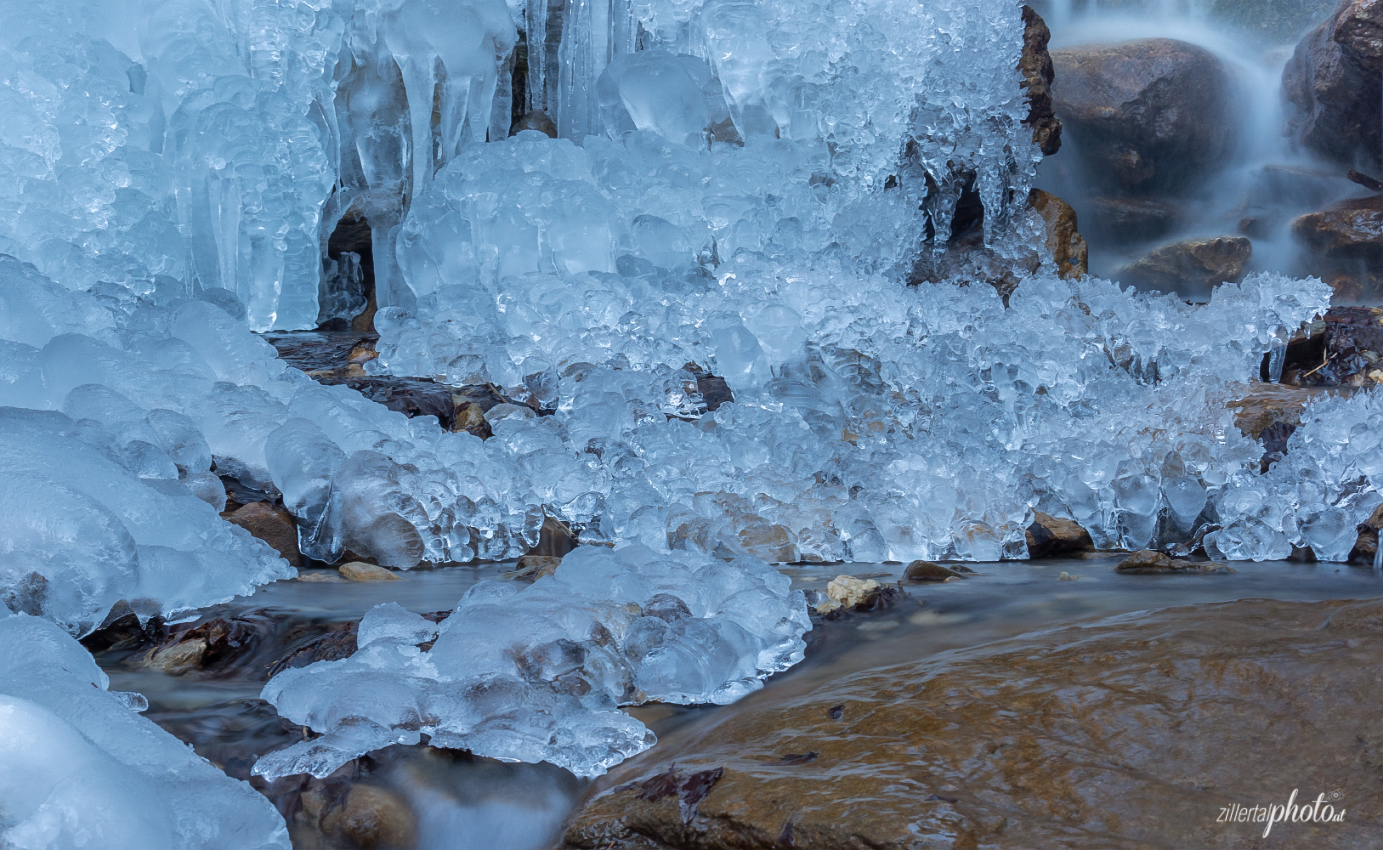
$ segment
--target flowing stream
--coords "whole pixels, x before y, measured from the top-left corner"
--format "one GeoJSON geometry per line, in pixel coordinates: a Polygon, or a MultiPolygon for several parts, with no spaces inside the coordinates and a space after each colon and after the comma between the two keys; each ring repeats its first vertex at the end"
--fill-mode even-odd
{"type": "MultiPolygon", "coordinates": [[[[972,565],[978,574],[963,581],[903,584],[907,595],[889,609],[820,623],[809,635],[806,661],[770,679],[763,691],[735,705],[692,707],[650,704],[628,710],[661,736],[720,722],[749,707],[785,700],[850,673],[921,659],[948,650],[973,647],[1035,631],[1137,611],[1254,598],[1310,601],[1375,597],[1383,593],[1383,575],[1371,569],[1333,564],[1270,562],[1239,566],[1234,574],[1148,577],[1114,573],[1120,554],[972,565]]],[[[115,690],[140,692],[150,701],[147,716],[171,730],[233,776],[245,779],[256,756],[296,739],[297,730],[286,727],[258,697],[268,665],[332,625],[357,620],[374,605],[391,601],[419,614],[445,608],[478,580],[499,577],[509,563],[409,571],[393,582],[283,581],[264,586],[255,595],[206,612],[206,616],[264,618],[273,625],[254,651],[212,674],[171,675],[139,664],[140,654],[112,650],[96,655],[115,690]]],[[[391,748],[370,755],[366,781],[391,790],[407,801],[417,823],[418,850],[543,850],[559,839],[563,822],[588,783],[553,765],[510,764],[428,748],[391,748]]],[[[798,589],[819,589],[842,572],[890,585],[902,577],[902,564],[851,564],[784,567],[798,589]]],[[[294,837],[302,847],[322,838],[299,828],[294,837]]],[[[291,813],[294,798],[279,787],[270,790],[291,813]]],[[[308,572],[309,576],[331,578],[333,571],[308,572]]]]}

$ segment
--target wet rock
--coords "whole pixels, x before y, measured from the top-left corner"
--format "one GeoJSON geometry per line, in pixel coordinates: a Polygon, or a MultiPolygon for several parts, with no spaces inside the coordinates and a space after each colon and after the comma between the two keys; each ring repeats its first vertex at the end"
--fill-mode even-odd
{"type": "Polygon", "coordinates": [[[400,577],[386,568],[360,561],[351,561],[338,566],[338,571],[342,577],[355,582],[395,581],[400,577]]]}
{"type": "Polygon", "coordinates": [[[1383,3],[1378,0],[1342,0],[1333,15],[1301,40],[1283,71],[1283,91],[1289,101],[1296,107],[1297,113],[1289,119],[1289,130],[1302,145],[1347,164],[1359,159],[1376,164],[1383,141],[1383,46],[1383,3]]]}
{"type": "Polygon", "coordinates": [[[1212,562],[1195,562],[1175,558],[1154,550],[1145,549],[1135,552],[1116,566],[1115,571],[1128,574],[1199,573],[1231,573],[1236,571],[1222,563],[1212,562]]]}
{"type": "Polygon", "coordinates": [[[1056,77],[1053,88],[1056,115],[1098,184],[1128,192],[1186,189],[1223,163],[1233,148],[1238,121],[1232,79],[1220,60],[1203,48],[1171,39],[1157,38],[1052,51],[1056,77]]]}
{"type": "Polygon", "coordinates": [[[323,813],[321,823],[323,833],[359,850],[410,850],[417,845],[417,828],[416,817],[406,800],[391,791],[374,785],[356,784],[351,786],[342,802],[323,813]]]}
{"type": "Polygon", "coordinates": [[[1039,189],[1031,189],[1027,204],[1042,217],[1046,227],[1046,248],[1054,258],[1059,276],[1063,278],[1081,278],[1088,272],[1088,245],[1077,229],[1077,218],[1075,210],[1061,198],[1039,189]]]}
{"type": "Polygon", "coordinates": [[[1381,530],[1383,530],[1383,505],[1380,505],[1368,519],[1358,527],[1358,538],[1355,545],[1350,554],[1349,559],[1351,563],[1361,563],[1371,565],[1376,563],[1381,530]]]}
{"type": "Polygon", "coordinates": [[[491,427],[485,416],[484,409],[476,402],[464,399],[457,403],[454,396],[454,417],[450,428],[452,432],[465,432],[473,434],[483,440],[489,438],[493,435],[491,427]]]}
{"type": "Polygon", "coordinates": [[[1283,383],[1306,387],[1367,388],[1383,382],[1383,308],[1338,306],[1331,308],[1309,327],[1308,333],[1292,340],[1285,353],[1282,374],[1283,383]]]}
{"type": "Polygon", "coordinates": [[[452,388],[447,385],[421,379],[389,377],[350,377],[340,382],[360,393],[367,398],[411,418],[419,416],[435,416],[443,429],[451,430],[455,409],[452,388]]]}
{"type": "Polygon", "coordinates": [[[715,412],[721,405],[735,401],[732,392],[723,378],[706,372],[695,374],[698,391],[702,397],[708,412],[715,412]]]}
{"type": "Polygon", "coordinates": [[[327,632],[312,638],[307,642],[295,648],[275,661],[269,666],[267,676],[271,678],[286,669],[302,667],[318,661],[330,661],[339,660],[351,656],[358,648],[357,640],[358,622],[349,622],[335,625],[329,628],[327,632]]]}
{"type": "Polygon", "coordinates": [[[1031,6],[1025,5],[1021,7],[1024,26],[1023,48],[1020,57],[1018,68],[1024,79],[1023,85],[1029,104],[1029,113],[1024,122],[1032,128],[1032,139],[1045,156],[1051,156],[1060,149],[1062,124],[1054,112],[1051,89],[1054,76],[1053,64],[1048,48],[1051,33],[1044,21],[1031,6]]]}
{"type": "Polygon", "coordinates": [[[1086,200],[1082,206],[1091,213],[1087,230],[1112,241],[1123,242],[1156,239],[1171,233],[1180,225],[1183,217],[1180,207],[1165,200],[1147,197],[1095,197],[1086,200]]]}
{"type": "Polygon", "coordinates": [[[171,644],[150,651],[144,661],[144,666],[159,670],[170,675],[178,675],[201,668],[203,659],[207,650],[207,644],[204,639],[179,640],[171,644]]]}
{"type": "Polygon", "coordinates": [[[1075,552],[1091,551],[1095,548],[1089,533],[1074,520],[1054,517],[1041,512],[1034,512],[1034,521],[1026,530],[1025,534],[1029,557],[1034,559],[1075,552]]]}
{"type": "Polygon", "coordinates": [[[546,517],[540,531],[538,543],[525,555],[542,556],[551,556],[559,559],[577,548],[578,542],[570,527],[565,522],[553,517],[546,517]]]}
{"type": "Polygon", "coordinates": [[[847,575],[841,575],[828,582],[826,593],[811,592],[809,602],[816,613],[826,615],[830,620],[842,612],[851,611],[864,612],[884,610],[894,605],[904,595],[900,588],[882,585],[873,579],[864,579],[847,575]]]}
{"type": "Polygon", "coordinates": [[[504,579],[531,581],[553,574],[561,563],[562,558],[558,556],[537,555],[525,554],[518,559],[515,570],[501,574],[504,579]]]}
{"type": "Polygon", "coordinates": [[[1286,425],[1293,429],[1300,425],[1301,414],[1307,403],[1325,391],[1320,388],[1295,387],[1282,384],[1254,383],[1247,386],[1249,390],[1242,398],[1230,403],[1229,407],[1235,410],[1235,421],[1241,432],[1258,441],[1266,431],[1275,426],[1286,425]]]}
{"type": "Polygon", "coordinates": [[[1302,412],[1310,401],[1329,390],[1325,388],[1292,386],[1286,384],[1255,383],[1248,385],[1249,391],[1241,398],[1227,405],[1235,411],[1235,422],[1242,433],[1260,442],[1265,450],[1259,467],[1264,472],[1284,456],[1290,438],[1300,424],[1302,412]]]}
{"type": "Polygon", "coordinates": [[[847,608],[853,608],[864,603],[873,594],[877,593],[882,586],[876,581],[871,579],[861,579],[847,575],[841,575],[827,583],[827,596],[840,607],[847,608]]]}
{"type": "Polygon", "coordinates": [[[1360,743],[1378,740],[1377,706],[1383,698],[1383,680],[1372,673],[1383,647],[1383,601],[1309,603],[1250,600],[1166,610],[1038,633],[922,660],[839,675],[799,689],[769,689],[670,732],[646,756],[622,764],[592,787],[564,835],[567,848],[706,848],[890,848],[1062,848],[1066,850],[1161,847],[1231,850],[1261,843],[1263,823],[1217,824],[1222,806],[1284,803],[1295,786],[1303,799],[1340,790],[1347,815],[1339,824],[1278,823],[1273,844],[1344,850],[1373,845],[1383,808],[1383,777],[1360,743]],[[688,823],[675,794],[645,800],[644,784],[674,770],[683,775],[723,769],[688,823]],[[816,753],[810,761],[784,765],[783,753],[816,753]]]}
{"type": "Polygon", "coordinates": [[[915,560],[908,564],[904,571],[904,578],[911,581],[930,582],[942,582],[952,579],[961,579],[973,571],[968,568],[953,569],[936,563],[924,560],[915,560]]]}
{"type": "Polygon", "coordinates": [[[261,335],[262,339],[274,346],[280,358],[290,366],[305,372],[324,371],[352,362],[351,357],[358,347],[367,344],[373,346],[377,337],[372,334],[363,334],[351,332],[269,332],[261,335]]]}
{"type": "Polygon", "coordinates": [[[1217,238],[1185,240],[1158,248],[1118,273],[1120,281],[1144,286],[1163,291],[1189,289],[1208,289],[1224,282],[1237,282],[1241,280],[1252,249],[1250,240],[1243,237],[1215,237],[1217,238]]]}
{"type": "Polygon", "coordinates": [[[99,627],[79,640],[93,654],[113,649],[129,649],[167,637],[160,617],[149,618],[146,625],[125,600],[120,600],[112,607],[99,627]]]}
{"type": "Polygon", "coordinates": [[[195,671],[206,671],[229,666],[252,650],[271,630],[272,622],[267,616],[251,614],[228,618],[215,618],[194,626],[174,627],[160,643],[146,652],[142,659],[143,665],[171,675],[182,675],[195,671]]]}
{"type": "Polygon", "coordinates": [[[295,567],[303,565],[303,557],[299,549],[296,523],[292,515],[286,510],[269,502],[255,502],[241,507],[225,518],[230,522],[241,527],[276,550],[282,557],[295,567]]]}
{"type": "Polygon", "coordinates": [[[1327,259],[1338,260],[1362,260],[1366,262],[1383,262],[1383,195],[1344,201],[1323,211],[1307,214],[1295,220],[1292,225],[1293,234],[1305,247],[1327,259]]]}

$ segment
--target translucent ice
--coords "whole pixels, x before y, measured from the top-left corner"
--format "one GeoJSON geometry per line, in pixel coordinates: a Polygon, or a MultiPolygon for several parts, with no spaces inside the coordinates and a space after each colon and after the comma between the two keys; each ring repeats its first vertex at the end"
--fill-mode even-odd
{"type": "Polygon", "coordinates": [[[512,583],[482,582],[474,587],[439,626],[389,603],[371,610],[359,625],[359,649],[351,658],[284,671],[269,682],[262,695],[285,717],[324,734],[262,758],[253,770],[269,779],[303,771],[322,777],[357,755],[395,743],[416,744],[424,733],[435,744],[508,760],[553,762],[583,776],[593,776],[655,743],[652,733],[617,707],[653,700],[676,703],[727,703],[763,686],[761,679],[801,661],[809,624],[804,600],[785,577],[752,557],[725,562],[695,555],[661,556],[641,546],[613,550],[585,547],[567,555],[556,572],[521,590],[512,583]]]}
{"type": "Polygon", "coordinates": [[[0,845],[17,850],[71,850],[98,847],[108,850],[266,850],[290,847],[285,823],[270,802],[244,782],[230,779],[175,738],[130,709],[148,705],[137,695],[108,692],[108,679],[81,645],[53,624],[32,616],[12,615],[0,605],[0,791],[6,801],[0,819],[0,845]]]}

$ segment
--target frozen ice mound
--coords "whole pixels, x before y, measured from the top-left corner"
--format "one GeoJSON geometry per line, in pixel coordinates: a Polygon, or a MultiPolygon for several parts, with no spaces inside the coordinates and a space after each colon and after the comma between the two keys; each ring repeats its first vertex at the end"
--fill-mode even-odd
{"type": "Polygon", "coordinates": [[[653,745],[654,734],[617,707],[650,701],[726,704],[761,687],[763,678],[801,661],[810,625],[802,592],[790,590],[790,579],[752,557],[726,562],[692,554],[660,555],[640,545],[622,548],[582,547],[566,556],[554,574],[521,589],[513,583],[482,582],[471,589],[439,625],[390,603],[373,608],[359,624],[358,651],[348,659],[317,663],[280,673],[267,684],[262,695],[285,717],[322,735],[260,758],[253,771],[270,779],[299,772],[323,777],[355,756],[393,744],[415,744],[426,734],[433,744],[507,760],[554,763],[583,776],[597,776],[618,762],[653,745]]]}
{"type": "MultiPolygon", "coordinates": [[[[162,306],[120,290],[91,293],[68,290],[14,258],[0,256],[0,343],[7,355],[0,363],[0,406],[64,412],[103,462],[119,464],[143,492],[154,487],[166,496],[196,495],[219,510],[226,501],[219,474],[272,494],[279,493],[297,518],[303,552],[333,562],[348,548],[388,566],[407,568],[419,563],[517,557],[536,544],[545,515],[542,501],[525,478],[517,453],[500,443],[487,447],[476,436],[443,432],[434,418],[408,419],[343,386],[325,387],[286,365],[236,317],[240,306],[233,295],[221,289],[162,306]]],[[[226,576],[239,575],[256,584],[293,574],[282,565],[263,570],[249,562],[226,576]]],[[[81,473],[57,461],[47,457],[61,475],[81,473]]],[[[239,558],[246,550],[225,543],[225,552],[239,558]]],[[[199,602],[210,605],[228,593],[199,602]]]]}
{"type": "Polygon", "coordinates": [[[170,419],[173,427],[186,424],[166,410],[118,423],[151,438],[152,442],[133,438],[123,444],[91,419],[75,420],[61,413],[0,407],[0,475],[6,483],[0,498],[0,600],[10,609],[47,617],[81,636],[97,627],[116,602],[123,600],[142,618],[172,615],[250,593],[257,585],[296,574],[269,546],[223,520],[179,478],[179,471],[154,428],[170,419]]]}
{"type": "Polygon", "coordinates": [[[1324,397],[1307,406],[1298,429],[1290,437],[1284,458],[1276,462],[1265,475],[1255,476],[1241,471],[1218,497],[1219,522],[1223,527],[1206,535],[1206,549],[1215,557],[1238,560],[1281,560],[1291,555],[1294,547],[1309,547],[1320,561],[1346,561],[1356,542],[1359,527],[1383,501],[1383,394],[1375,389],[1344,397],[1324,397]]]}
{"type": "Polygon", "coordinates": [[[0,792],[6,801],[0,816],[0,845],[17,850],[75,850],[80,847],[125,850],[285,850],[290,846],[284,821],[271,803],[246,783],[229,778],[168,733],[136,713],[148,706],[142,695],[108,692],[108,679],[81,645],[51,622],[25,615],[12,615],[0,605],[0,792]]]}
{"type": "Polygon", "coordinates": [[[490,442],[511,446],[544,504],[581,529],[582,537],[777,561],[1024,557],[1032,510],[1075,518],[1104,546],[1137,547],[1173,540],[1220,519],[1221,495],[1256,479],[1260,448],[1239,433],[1225,404],[1294,328],[1325,309],[1330,294],[1323,284],[1264,274],[1218,289],[1208,304],[1194,308],[1172,295],[1137,293],[1091,277],[1074,283],[1042,271],[1022,281],[1005,308],[992,288],[954,283],[910,288],[839,253],[830,222],[811,220],[811,204],[793,205],[793,182],[808,187],[810,170],[785,171],[770,204],[759,191],[743,203],[759,233],[782,232],[789,222],[799,240],[784,246],[763,238],[708,271],[696,258],[717,237],[706,211],[725,207],[714,177],[740,154],[689,153],[634,134],[616,145],[589,141],[585,149],[533,135],[479,148],[451,163],[415,207],[399,244],[402,267],[424,294],[416,313],[392,307],[376,317],[382,335],[373,371],[435,376],[458,384],[493,381],[556,415],[500,422],[490,442]],[[615,273],[543,253],[546,233],[577,226],[617,255],[615,273]],[[703,369],[724,376],[735,401],[708,413],[695,376],[703,369]],[[520,186],[599,188],[607,203],[589,203],[576,215],[554,189],[530,197],[520,186]],[[619,166],[641,176],[637,204],[614,174],[619,166]],[[657,220],[633,212],[656,202],[657,220]],[[504,274],[507,255],[528,263],[504,274]]]}

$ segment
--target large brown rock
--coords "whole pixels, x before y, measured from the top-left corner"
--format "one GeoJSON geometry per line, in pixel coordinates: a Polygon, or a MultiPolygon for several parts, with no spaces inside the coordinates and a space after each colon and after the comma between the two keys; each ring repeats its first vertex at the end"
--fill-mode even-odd
{"type": "Polygon", "coordinates": [[[1383,21],[1383,0],[1343,0],[1333,15],[1299,42],[1283,73],[1283,92],[1298,112],[1290,121],[1289,129],[1304,146],[1344,162],[1378,163],[1383,137],[1383,21]]]}
{"type": "Polygon", "coordinates": [[[1074,520],[1054,517],[1039,511],[1034,511],[1034,522],[1024,531],[1030,559],[1036,559],[1069,553],[1093,551],[1095,547],[1089,533],[1074,520]]]}
{"type": "Polygon", "coordinates": [[[1292,223],[1292,230],[1297,239],[1312,251],[1328,259],[1339,260],[1359,260],[1376,263],[1383,262],[1383,195],[1341,202],[1323,211],[1304,215],[1292,223]]]}
{"type": "Polygon", "coordinates": [[[1038,633],[779,692],[773,687],[664,736],[655,750],[614,770],[594,787],[566,832],[567,847],[625,850],[632,848],[874,848],[1062,848],[1068,850],[1123,848],[1363,847],[1376,845],[1383,811],[1383,722],[1376,713],[1383,691],[1375,660],[1383,653],[1383,600],[1312,603],[1253,600],[1169,610],[1038,633]],[[1224,807],[1286,804],[1294,788],[1301,803],[1322,795],[1345,818],[1337,823],[1276,823],[1263,843],[1264,823],[1218,823],[1224,807]]]}
{"type": "Polygon", "coordinates": [[[1216,56],[1198,46],[1160,37],[1112,45],[1096,45],[1051,51],[1056,75],[1053,90],[1055,110],[1096,184],[1130,192],[1185,189],[1221,164],[1234,147],[1237,125],[1233,79],[1216,56]]]}
{"type": "Polygon", "coordinates": [[[1088,244],[1078,231],[1076,211],[1070,205],[1060,198],[1040,189],[1032,189],[1029,194],[1028,205],[1041,216],[1046,226],[1046,248],[1052,255],[1057,267],[1058,274],[1063,278],[1081,278],[1088,272],[1088,244]]]}
{"type": "Polygon", "coordinates": [[[1046,157],[1057,153],[1061,143],[1062,123],[1054,112],[1051,87],[1054,77],[1054,67],[1048,48],[1050,31],[1045,22],[1032,7],[1025,5],[1021,8],[1024,27],[1024,40],[1018,68],[1024,78],[1023,84],[1029,104],[1029,113],[1024,122],[1032,128],[1032,139],[1046,157]]]}
{"type": "Polygon", "coordinates": [[[1160,247],[1119,272],[1118,276],[1121,281],[1138,284],[1160,290],[1204,290],[1224,282],[1237,282],[1241,280],[1252,249],[1250,240],[1243,237],[1215,237],[1217,238],[1187,240],[1160,247]]]}

